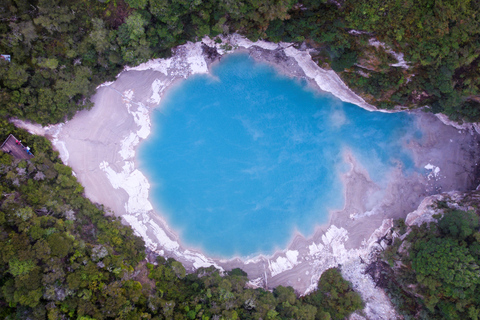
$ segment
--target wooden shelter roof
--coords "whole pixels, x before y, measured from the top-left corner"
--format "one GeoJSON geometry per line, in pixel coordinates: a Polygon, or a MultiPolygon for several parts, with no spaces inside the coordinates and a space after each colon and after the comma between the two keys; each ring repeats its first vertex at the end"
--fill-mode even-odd
{"type": "Polygon", "coordinates": [[[29,152],[25,146],[16,138],[11,134],[10,134],[0,147],[3,152],[13,155],[16,159],[23,159],[27,160],[32,158],[35,156],[30,152],[29,152]]]}

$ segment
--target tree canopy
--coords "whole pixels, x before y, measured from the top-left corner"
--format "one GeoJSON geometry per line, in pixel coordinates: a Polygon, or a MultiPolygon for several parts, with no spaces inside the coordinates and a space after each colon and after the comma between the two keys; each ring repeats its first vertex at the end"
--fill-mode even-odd
{"type": "Polygon", "coordinates": [[[390,277],[398,280],[387,281],[387,290],[397,305],[400,312],[409,317],[414,316],[423,319],[477,319],[480,315],[480,302],[478,298],[480,294],[480,246],[479,215],[473,211],[465,211],[447,208],[442,217],[436,222],[418,227],[414,226],[403,242],[399,239],[395,240],[391,246],[387,248],[383,256],[397,262],[390,265],[394,267],[390,277]]]}

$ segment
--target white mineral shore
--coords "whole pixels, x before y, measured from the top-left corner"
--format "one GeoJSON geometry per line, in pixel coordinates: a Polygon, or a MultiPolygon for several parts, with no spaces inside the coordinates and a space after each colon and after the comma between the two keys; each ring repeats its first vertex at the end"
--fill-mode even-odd
{"type": "Polygon", "coordinates": [[[71,166],[85,189],[86,196],[93,201],[104,205],[130,225],[145,241],[148,248],[160,254],[179,260],[190,270],[212,265],[224,271],[239,267],[248,272],[251,287],[261,286],[271,288],[278,285],[291,286],[301,295],[314,290],[322,272],[329,268],[341,265],[342,274],[355,286],[366,302],[365,314],[368,319],[394,319],[395,312],[383,291],[375,287],[371,278],[362,273],[369,261],[369,254],[376,242],[392,225],[392,219],[403,217],[417,208],[425,196],[455,190],[462,191],[472,187],[472,178],[476,168],[475,159],[478,155],[478,136],[471,127],[455,128],[444,124],[433,115],[417,114],[417,126],[424,131],[420,142],[413,139],[404,143],[411,151],[416,167],[425,169],[404,174],[400,167],[389,174],[386,185],[380,186],[373,182],[366,171],[348,150],[344,150],[345,161],[350,164],[350,170],[342,175],[345,193],[345,205],[342,210],[331,212],[329,223],[317,226],[315,233],[308,238],[294,233],[288,247],[269,256],[241,257],[226,260],[207,256],[196,250],[182,246],[181,239],[171,230],[158,209],[154,209],[149,200],[150,183],[143,173],[136,168],[135,151],[139,143],[149,136],[151,125],[150,116],[153,109],[163,111],[158,106],[167,88],[193,74],[209,72],[211,64],[231,51],[245,51],[258,61],[270,63],[285,75],[305,79],[320,91],[330,92],[342,100],[372,111],[376,109],[350,90],[334,71],[322,69],[312,60],[309,49],[298,49],[288,43],[251,42],[237,34],[222,38],[222,44],[206,38],[196,43],[189,43],[175,48],[173,56],[167,59],[156,59],[132,68],[127,67],[114,82],[99,86],[93,100],[95,104],[91,110],[78,112],[73,119],[63,124],[43,128],[16,120],[16,124],[36,133],[47,136],[58,150],[64,162],[71,166]]]}

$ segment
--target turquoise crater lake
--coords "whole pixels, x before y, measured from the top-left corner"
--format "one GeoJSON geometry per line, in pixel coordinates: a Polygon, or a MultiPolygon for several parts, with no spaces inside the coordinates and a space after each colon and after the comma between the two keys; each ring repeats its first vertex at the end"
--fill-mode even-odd
{"type": "Polygon", "coordinates": [[[404,146],[409,139],[418,139],[421,135],[412,116],[404,113],[390,114],[366,111],[352,104],[344,103],[330,95],[311,92],[304,83],[280,75],[269,65],[255,62],[246,54],[232,54],[225,57],[212,70],[212,75],[195,75],[170,89],[152,115],[152,134],[141,145],[137,158],[141,169],[147,176],[151,184],[150,199],[168,223],[179,235],[184,245],[218,257],[249,256],[285,248],[296,231],[306,236],[311,236],[316,226],[328,222],[329,211],[342,209],[344,205],[344,189],[339,176],[351,167],[343,161],[346,150],[350,151],[361,165],[367,169],[372,179],[380,185],[384,185],[389,173],[400,164],[406,174],[415,169],[410,152],[404,146]]]}

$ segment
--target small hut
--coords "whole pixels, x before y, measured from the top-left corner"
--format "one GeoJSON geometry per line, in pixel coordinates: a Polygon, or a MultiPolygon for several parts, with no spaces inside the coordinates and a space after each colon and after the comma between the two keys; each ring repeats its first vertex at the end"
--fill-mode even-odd
{"type": "Polygon", "coordinates": [[[7,60],[5,61],[11,62],[11,56],[9,55],[4,54],[0,54],[0,59],[7,60]]]}
{"type": "Polygon", "coordinates": [[[21,141],[16,138],[11,134],[10,133],[8,137],[7,138],[3,143],[0,148],[3,152],[10,154],[16,158],[17,159],[23,159],[27,160],[33,158],[34,156],[31,152],[29,147],[28,146],[24,146],[21,141]]]}

